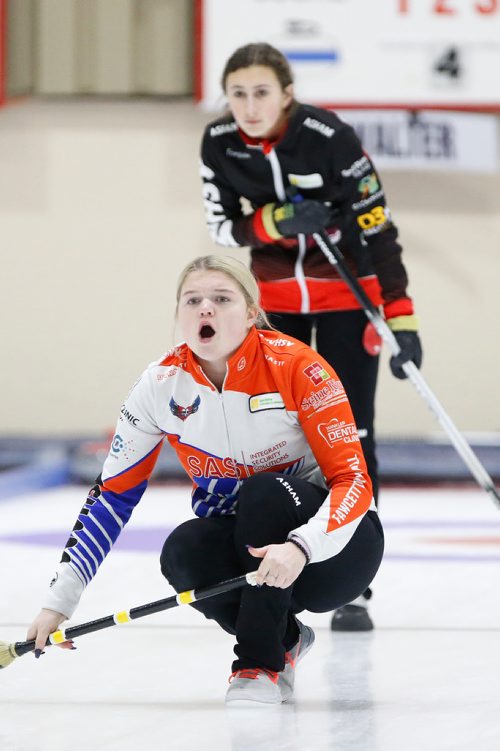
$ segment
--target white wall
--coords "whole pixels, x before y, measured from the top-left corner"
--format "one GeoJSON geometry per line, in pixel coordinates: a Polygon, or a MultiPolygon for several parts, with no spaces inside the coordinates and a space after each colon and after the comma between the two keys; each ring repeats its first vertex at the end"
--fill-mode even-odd
{"type": "MultiPolygon", "coordinates": [[[[172,345],[175,279],[189,258],[215,250],[205,230],[198,180],[198,142],[207,117],[188,102],[67,100],[59,101],[29,100],[12,104],[0,112],[0,346],[0,434],[96,434],[113,426],[121,401],[143,367],[172,345]]],[[[460,428],[467,431],[500,431],[500,410],[497,394],[500,373],[498,280],[500,276],[500,255],[498,251],[500,176],[399,173],[383,174],[389,201],[403,240],[412,293],[421,319],[425,358],[424,375],[460,428]]],[[[385,353],[381,370],[377,425],[380,434],[414,436],[436,431],[438,427],[411,386],[389,376],[385,353]]]]}

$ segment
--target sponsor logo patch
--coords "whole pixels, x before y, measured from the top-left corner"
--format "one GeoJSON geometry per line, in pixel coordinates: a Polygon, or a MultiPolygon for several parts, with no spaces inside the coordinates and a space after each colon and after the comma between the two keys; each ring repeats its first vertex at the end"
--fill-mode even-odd
{"type": "Polygon", "coordinates": [[[259,334],[260,338],[265,342],[278,347],[287,347],[294,346],[294,342],[286,339],[281,338],[275,339],[269,338],[262,334],[259,334]]]}
{"type": "Polygon", "coordinates": [[[111,449],[114,453],[118,453],[123,449],[124,445],[122,437],[118,434],[115,434],[112,441],[111,445],[111,449]]]}
{"type": "Polygon", "coordinates": [[[323,382],[331,378],[331,376],[319,362],[314,362],[303,370],[304,373],[314,385],[319,385],[323,382]]]}
{"type": "Polygon", "coordinates": [[[290,484],[289,482],[282,477],[276,477],[275,479],[282,484],[282,486],[286,489],[293,499],[296,506],[301,506],[300,496],[298,494],[290,484]]]}
{"type": "Polygon", "coordinates": [[[284,409],[285,405],[282,397],[279,392],[271,392],[262,394],[249,396],[249,411],[252,413],[274,409],[284,409]]]}
{"type": "Polygon", "coordinates": [[[369,211],[357,217],[357,222],[359,226],[363,231],[365,235],[374,234],[378,232],[389,222],[391,217],[390,210],[386,207],[380,205],[374,207],[369,211]]]}
{"type": "Polygon", "coordinates": [[[377,179],[375,173],[373,173],[364,176],[359,182],[358,185],[358,190],[362,198],[366,199],[367,197],[372,195],[379,190],[379,184],[377,179]]]}
{"type": "Polygon", "coordinates": [[[304,126],[316,131],[320,133],[324,136],[328,138],[334,137],[335,129],[327,125],[314,118],[308,117],[303,122],[304,126]]]}
{"type": "Polygon", "coordinates": [[[178,369],[175,365],[170,367],[166,367],[162,373],[158,373],[156,376],[157,382],[161,382],[175,375],[178,369]]]}
{"type": "Polygon", "coordinates": [[[341,174],[344,177],[350,177],[359,178],[366,174],[371,169],[371,165],[369,160],[365,155],[352,164],[349,168],[342,170],[341,174]]]}
{"type": "Polygon", "coordinates": [[[195,399],[191,405],[185,407],[177,404],[172,396],[169,403],[170,410],[174,416],[179,418],[181,421],[185,421],[188,417],[198,411],[201,401],[199,394],[195,399]]]}
{"type": "Polygon", "coordinates": [[[179,357],[182,353],[182,348],[178,346],[175,346],[169,350],[164,354],[162,359],[164,360],[172,356],[179,357]]]}
{"type": "Polygon", "coordinates": [[[216,126],[212,126],[210,129],[210,137],[216,137],[228,133],[235,132],[238,128],[236,121],[230,123],[226,123],[220,124],[216,126]]]}
{"type": "Polygon", "coordinates": [[[285,362],[286,361],[280,360],[278,360],[269,354],[265,354],[264,356],[266,360],[277,366],[283,366],[285,362]]]}
{"type": "Polygon", "coordinates": [[[381,189],[369,196],[369,197],[353,203],[351,208],[356,211],[366,207],[378,200],[382,199],[384,195],[384,191],[381,189]]]}
{"type": "Polygon", "coordinates": [[[324,185],[323,179],[320,173],[303,174],[303,175],[289,173],[288,178],[291,185],[301,188],[307,189],[311,189],[320,187],[324,185]]]}
{"type": "Polygon", "coordinates": [[[140,422],[140,419],[135,417],[129,410],[127,410],[125,405],[122,405],[120,412],[123,417],[124,418],[119,418],[121,419],[125,418],[129,423],[135,426],[140,422]]]}
{"type": "Polygon", "coordinates": [[[359,442],[359,438],[356,427],[354,423],[345,423],[345,421],[340,421],[336,418],[334,418],[327,423],[322,423],[318,425],[318,431],[327,444],[331,447],[336,443],[341,441],[345,443],[359,442]]]}
{"type": "Polygon", "coordinates": [[[234,459],[230,457],[220,458],[212,456],[207,456],[187,455],[187,463],[191,474],[195,477],[201,477],[225,479],[226,478],[238,478],[240,474],[238,466],[234,459]]]}
{"type": "Polygon", "coordinates": [[[278,452],[275,454],[271,455],[267,458],[259,458],[251,462],[254,469],[256,472],[265,471],[274,467],[278,467],[288,461],[289,457],[289,454],[285,453],[282,454],[278,452]]]}
{"type": "Polygon", "coordinates": [[[118,454],[124,453],[123,455],[127,461],[131,459],[132,455],[136,453],[136,449],[132,448],[133,444],[133,440],[125,441],[118,433],[113,436],[111,443],[111,447],[110,456],[118,460],[118,454]]]}
{"type": "Polygon", "coordinates": [[[309,395],[302,400],[301,409],[304,411],[311,409],[317,412],[321,411],[327,408],[348,401],[342,383],[338,380],[330,379],[322,388],[316,391],[311,391],[309,395]]]}
{"type": "Polygon", "coordinates": [[[249,159],[251,158],[251,154],[244,152],[236,151],[228,147],[227,149],[226,147],[226,155],[233,158],[240,159],[249,159]]]}
{"type": "Polygon", "coordinates": [[[347,517],[348,518],[350,512],[356,505],[366,486],[365,478],[360,470],[360,465],[358,457],[354,456],[347,459],[349,469],[355,473],[353,481],[338,507],[334,510],[330,517],[330,522],[328,526],[328,531],[332,531],[334,521],[340,527],[347,517]]]}
{"type": "Polygon", "coordinates": [[[278,464],[281,464],[289,459],[289,455],[286,451],[287,441],[281,441],[281,442],[250,454],[250,460],[252,465],[256,471],[262,471],[278,464]]]}

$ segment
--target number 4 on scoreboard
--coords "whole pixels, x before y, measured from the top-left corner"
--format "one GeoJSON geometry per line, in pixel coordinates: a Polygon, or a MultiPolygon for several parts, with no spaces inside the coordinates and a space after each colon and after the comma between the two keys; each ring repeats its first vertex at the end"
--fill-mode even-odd
{"type": "Polygon", "coordinates": [[[459,51],[456,47],[453,46],[446,49],[445,52],[440,55],[433,66],[434,71],[444,76],[448,76],[449,79],[458,80],[462,73],[462,68],[459,51]]]}

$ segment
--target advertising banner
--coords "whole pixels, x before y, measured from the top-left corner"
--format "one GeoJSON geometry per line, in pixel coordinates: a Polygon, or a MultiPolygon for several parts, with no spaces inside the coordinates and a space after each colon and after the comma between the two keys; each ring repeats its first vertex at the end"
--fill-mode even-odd
{"type": "Polygon", "coordinates": [[[345,110],[339,115],[354,127],[364,147],[380,169],[420,169],[456,171],[475,171],[485,173],[494,173],[498,166],[498,140],[496,119],[493,115],[442,111],[403,111],[345,110]]]}

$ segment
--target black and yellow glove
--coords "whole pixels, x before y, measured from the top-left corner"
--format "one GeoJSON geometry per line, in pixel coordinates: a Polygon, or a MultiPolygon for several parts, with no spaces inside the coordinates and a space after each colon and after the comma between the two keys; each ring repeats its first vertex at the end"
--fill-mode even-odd
{"type": "Polygon", "coordinates": [[[387,319],[387,324],[394,334],[401,351],[398,355],[392,356],[389,363],[393,375],[399,379],[405,379],[407,376],[402,367],[403,364],[410,361],[414,363],[418,369],[421,367],[423,356],[422,348],[418,332],[418,318],[414,315],[403,315],[387,319]]]}
{"type": "Polygon", "coordinates": [[[298,234],[312,234],[319,231],[328,225],[331,220],[331,209],[319,201],[308,199],[304,199],[297,203],[267,204],[261,209],[261,220],[265,230],[272,239],[279,239],[294,236],[298,234]]]}

